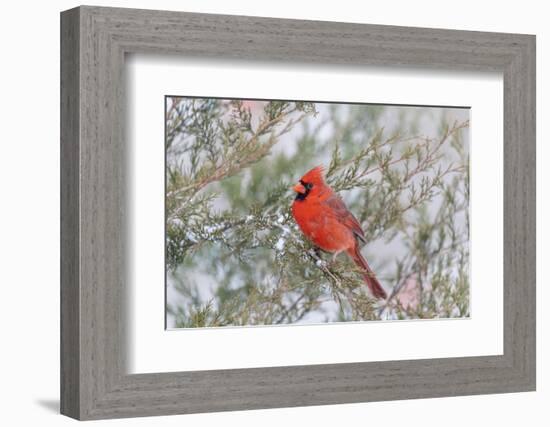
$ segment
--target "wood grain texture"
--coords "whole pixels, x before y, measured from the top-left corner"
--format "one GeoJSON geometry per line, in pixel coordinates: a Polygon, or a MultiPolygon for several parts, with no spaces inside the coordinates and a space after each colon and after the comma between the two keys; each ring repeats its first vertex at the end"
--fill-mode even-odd
{"type": "Polygon", "coordinates": [[[60,138],[61,136],[60,162],[62,166],[61,185],[60,227],[61,231],[61,263],[60,267],[61,287],[60,305],[61,309],[61,335],[60,340],[61,368],[60,372],[61,400],[61,412],[73,417],[78,417],[80,413],[80,385],[79,376],[80,372],[79,339],[80,310],[79,267],[79,166],[79,69],[79,10],[67,11],[61,22],[61,77],[62,98],[60,115],[61,119],[60,138]]]}
{"type": "Polygon", "coordinates": [[[62,413],[78,419],[93,419],[297,406],[535,390],[535,36],[430,29],[124,9],[82,7],[62,13],[61,179],[62,199],[62,364],[61,393],[62,413]],[[504,265],[504,354],[499,356],[360,363],[134,375],[127,375],[125,367],[127,333],[125,319],[127,284],[131,273],[127,265],[126,170],[124,55],[128,53],[172,54],[193,57],[289,62],[298,67],[316,63],[326,66],[360,67],[368,64],[454,70],[502,71],[504,78],[504,265]]]}

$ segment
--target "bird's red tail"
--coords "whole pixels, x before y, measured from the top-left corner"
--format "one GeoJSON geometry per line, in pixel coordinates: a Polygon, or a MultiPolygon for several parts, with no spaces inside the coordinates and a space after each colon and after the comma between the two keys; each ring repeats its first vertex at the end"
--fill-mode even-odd
{"type": "Polygon", "coordinates": [[[353,260],[356,264],[365,270],[364,279],[370,290],[373,296],[376,298],[386,299],[387,295],[385,291],[381,285],[378,281],[374,273],[369,266],[367,262],[361,254],[358,245],[355,245],[356,248],[348,250],[348,254],[353,260]]]}

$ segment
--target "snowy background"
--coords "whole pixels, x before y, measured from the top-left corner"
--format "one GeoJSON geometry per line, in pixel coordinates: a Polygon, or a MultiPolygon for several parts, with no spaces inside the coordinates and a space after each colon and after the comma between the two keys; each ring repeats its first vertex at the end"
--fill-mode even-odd
{"type": "MultiPolygon", "coordinates": [[[[243,169],[236,175],[210,184],[200,191],[204,194],[213,194],[210,209],[218,215],[237,213],[245,216],[255,200],[265,198],[277,183],[294,183],[312,166],[330,164],[334,144],[338,144],[344,159],[364,148],[378,132],[384,135],[398,135],[414,144],[428,138],[438,139],[445,127],[468,122],[470,109],[429,107],[376,105],[356,105],[315,103],[316,114],[307,116],[280,137],[268,154],[251,167],[243,169]]],[[[189,326],[180,320],[209,304],[216,310],[219,299],[228,293],[241,291],[260,282],[269,287],[268,283],[277,274],[270,259],[277,259],[277,252],[285,253],[288,237],[300,233],[282,212],[277,219],[282,231],[270,247],[259,248],[249,262],[228,255],[216,241],[217,228],[208,224],[200,232],[211,241],[188,253],[178,266],[167,267],[167,328],[189,326]]],[[[369,242],[362,251],[388,292],[392,292],[397,260],[405,259],[411,248],[398,232],[384,234],[369,242]]],[[[335,298],[321,298],[319,304],[292,323],[317,323],[344,320],[363,320],[344,317],[335,298]]],[[[173,135],[174,141],[167,153],[167,166],[188,170],[192,155],[188,149],[181,149],[193,139],[182,130],[181,135],[173,135]]],[[[469,131],[466,127],[457,132],[457,137],[445,143],[441,149],[440,167],[444,168],[454,162],[461,162],[451,144],[459,142],[467,159],[469,151],[469,131]]],[[[416,310],[420,304],[417,280],[413,277],[404,281],[395,301],[405,308],[416,310]]],[[[362,187],[340,193],[355,215],[363,221],[361,209],[362,187]]],[[[251,123],[256,127],[261,121],[267,101],[245,100],[241,104],[251,112],[251,123]]],[[[453,219],[455,228],[463,235],[458,240],[464,247],[469,245],[467,220],[465,213],[457,213],[453,219]]],[[[442,202],[442,193],[436,193],[420,207],[428,218],[434,218],[442,202]]],[[[223,109],[219,119],[225,122],[233,112],[228,100],[217,100],[223,109]]],[[[176,105],[195,102],[197,100],[181,98],[167,98],[166,108],[168,112],[176,105]]],[[[401,316],[390,310],[379,311],[381,319],[411,318],[416,316],[411,315],[401,316]]],[[[277,203],[290,206],[294,197],[290,189],[277,203]]],[[[197,237],[188,227],[185,238],[197,242],[197,237]]],[[[450,314],[458,318],[466,315],[455,310],[450,314]]],[[[450,277],[455,280],[458,273],[450,268],[450,277]]],[[[176,219],[175,224],[184,228],[185,224],[176,219]]],[[[250,324],[263,323],[250,320],[250,324]]],[[[449,182],[453,177],[444,177],[449,182]]],[[[438,312],[437,317],[446,317],[438,312]]],[[[414,221],[412,216],[406,220],[414,221]]]]}

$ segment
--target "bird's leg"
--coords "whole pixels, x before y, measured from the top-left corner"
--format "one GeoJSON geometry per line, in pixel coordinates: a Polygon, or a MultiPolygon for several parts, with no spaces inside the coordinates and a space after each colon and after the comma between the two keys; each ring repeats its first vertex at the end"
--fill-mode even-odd
{"type": "Polygon", "coordinates": [[[341,250],[334,252],[332,256],[331,263],[331,264],[335,264],[336,263],[336,259],[338,255],[343,251],[341,250]]]}

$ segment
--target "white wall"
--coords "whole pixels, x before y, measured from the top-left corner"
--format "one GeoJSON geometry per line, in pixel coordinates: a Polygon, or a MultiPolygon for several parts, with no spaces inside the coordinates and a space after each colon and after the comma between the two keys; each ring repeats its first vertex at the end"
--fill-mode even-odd
{"type": "MultiPolygon", "coordinates": [[[[4,369],[0,377],[1,409],[0,418],[3,425],[67,425],[72,421],[57,414],[58,397],[59,323],[59,142],[59,11],[76,6],[78,2],[61,0],[48,2],[26,1],[4,3],[2,10],[2,62],[0,66],[0,124],[3,131],[0,141],[0,281],[2,292],[0,311],[2,329],[0,359],[4,369]]],[[[332,426],[344,423],[359,425],[378,424],[417,426],[443,425],[447,427],[486,422],[498,426],[545,425],[549,422],[550,374],[547,363],[550,338],[548,331],[549,316],[547,306],[549,291],[543,287],[549,276],[541,267],[549,255],[548,226],[543,223],[549,213],[548,186],[550,169],[542,170],[542,165],[550,163],[549,148],[541,143],[549,138],[549,126],[542,121],[549,116],[548,76],[550,72],[550,29],[543,1],[501,2],[462,1],[452,2],[415,0],[364,2],[353,0],[339,0],[335,2],[279,0],[269,2],[257,0],[119,1],[96,1],[100,5],[311,19],[508,32],[537,33],[538,79],[538,231],[538,308],[538,393],[528,393],[285,409],[111,421],[110,425],[138,426],[155,425],[217,426],[300,425],[332,426]]]]}

